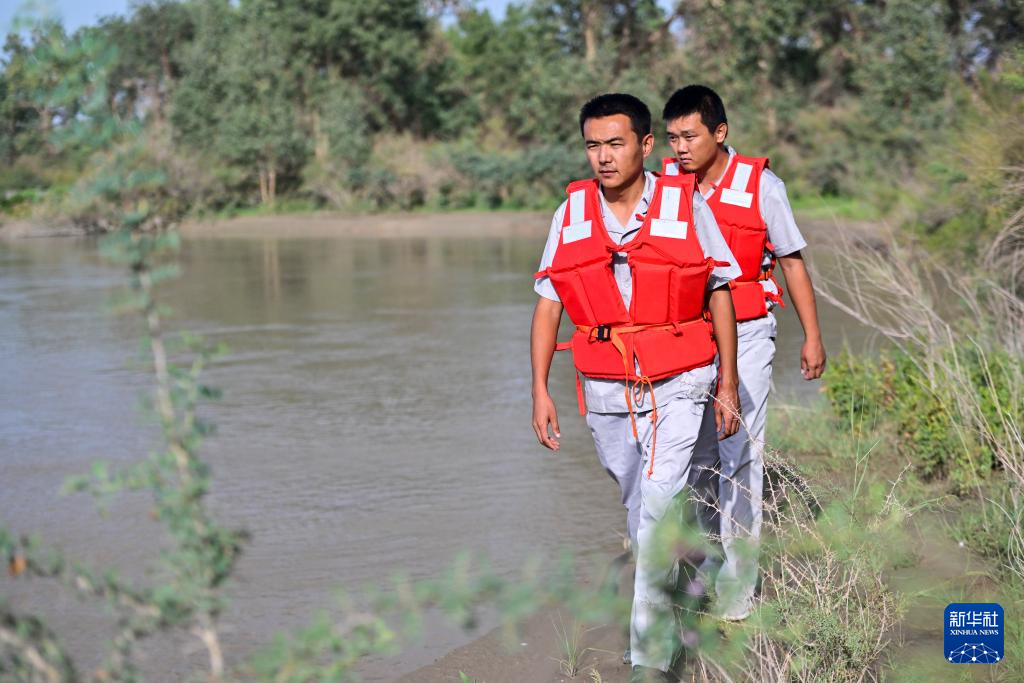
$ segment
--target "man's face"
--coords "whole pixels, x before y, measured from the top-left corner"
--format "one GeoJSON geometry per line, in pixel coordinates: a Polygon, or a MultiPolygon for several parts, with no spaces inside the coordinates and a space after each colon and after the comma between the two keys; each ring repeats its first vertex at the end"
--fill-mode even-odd
{"type": "Polygon", "coordinates": [[[724,143],[727,132],[727,125],[723,123],[712,133],[703,122],[699,111],[685,116],[677,118],[666,123],[668,142],[681,167],[687,172],[697,172],[708,168],[713,162],[720,147],[724,143]]]}
{"type": "Polygon", "coordinates": [[[629,117],[623,114],[616,114],[611,116],[587,119],[584,123],[583,134],[588,159],[594,173],[603,187],[614,190],[626,186],[643,172],[644,159],[650,154],[653,148],[653,136],[649,134],[641,141],[633,130],[629,117]]]}

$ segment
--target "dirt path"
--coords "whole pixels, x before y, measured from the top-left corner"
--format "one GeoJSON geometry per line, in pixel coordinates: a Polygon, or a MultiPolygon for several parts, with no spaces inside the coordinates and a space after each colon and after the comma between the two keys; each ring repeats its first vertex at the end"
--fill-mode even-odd
{"type": "MultiPolygon", "coordinates": [[[[575,681],[590,683],[625,683],[629,677],[629,668],[621,662],[621,654],[628,644],[628,638],[621,625],[602,625],[585,632],[582,639],[579,671],[575,677],[566,676],[559,662],[567,657],[558,644],[555,627],[561,614],[556,609],[536,614],[524,624],[518,638],[512,640],[499,628],[443,656],[431,664],[397,679],[397,683],[447,683],[460,680],[459,675],[462,671],[479,683],[568,683],[575,681]]],[[[898,680],[911,669],[918,680],[943,680],[950,674],[943,656],[943,610],[950,601],[981,600],[994,590],[983,563],[967,548],[950,539],[937,518],[929,517],[916,524],[912,532],[916,563],[891,573],[889,584],[908,597],[908,609],[898,633],[893,634],[894,644],[888,669],[898,680]]],[[[633,567],[630,563],[620,573],[620,590],[627,594],[632,591],[628,581],[633,567]]],[[[967,680],[988,680],[989,669],[997,665],[983,665],[966,672],[975,675],[967,680]]]]}
{"type": "MultiPolygon", "coordinates": [[[[622,662],[622,655],[628,644],[628,637],[623,624],[610,624],[584,627],[578,653],[578,663],[576,676],[567,675],[563,663],[570,657],[559,645],[558,630],[572,630],[575,625],[568,610],[546,609],[528,619],[517,634],[510,634],[500,627],[473,641],[446,654],[431,664],[396,679],[397,683],[448,683],[460,681],[460,671],[479,683],[569,683],[573,681],[589,683],[626,683],[631,669],[622,662]]],[[[617,550],[610,547],[607,554],[610,559],[609,570],[617,574],[619,595],[630,595],[632,591],[633,564],[623,555],[616,556],[617,550]]]]}

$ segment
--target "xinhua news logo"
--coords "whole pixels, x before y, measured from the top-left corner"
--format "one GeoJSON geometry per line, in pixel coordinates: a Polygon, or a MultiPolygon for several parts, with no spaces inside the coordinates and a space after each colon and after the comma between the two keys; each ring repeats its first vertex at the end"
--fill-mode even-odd
{"type": "Polygon", "coordinates": [[[944,619],[945,627],[945,656],[948,662],[969,664],[996,663],[1002,660],[1004,653],[1004,610],[998,603],[953,603],[946,606],[944,619]]]}

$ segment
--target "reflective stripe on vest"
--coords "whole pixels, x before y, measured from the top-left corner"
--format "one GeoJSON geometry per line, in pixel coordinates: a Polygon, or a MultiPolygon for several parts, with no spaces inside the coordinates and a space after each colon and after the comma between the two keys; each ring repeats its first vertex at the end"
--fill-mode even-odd
{"type": "Polygon", "coordinates": [[[562,239],[563,245],[591,237],[593,221],[587,218],[586,199],[586,189],[579,189],[570,192],[566,214],[563,224],[562,239]]]}
{"type": "MultiPolygon", "coordinates": [[[[754,195],[748,188],[754,166],[750,163],[738,162],[734,164],[733,176],[728,186],[720,188],[718,198],[721,203],[729,204],[746,208],[750,208],[753,202],[754,195]]],[[[760,171],[757,178],[759,183],[760,171]]]]}

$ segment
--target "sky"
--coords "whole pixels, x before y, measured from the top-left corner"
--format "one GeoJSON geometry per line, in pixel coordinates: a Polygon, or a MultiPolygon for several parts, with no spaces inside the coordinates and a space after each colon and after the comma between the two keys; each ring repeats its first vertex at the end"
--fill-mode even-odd
{"type": "MultiPolygon", "coordinates": [[[[33,7],[44,12],[59,16],[62,20],[66,28],[70,33],[84,25],[96,23],[97,19],[103,16],[126,13],[131,0],[0,0],[0,35],[5,35],[10,27],[11,21],[20,7],[33,7]]],[[[489,9],[496,18],[502,18],[506,7],[511,0],[476,0],[479,7],[489,9]]],[[[660,0],[663,6],[670,4],[665,0],[660,0]]]]}
{"type": "MultiPolygon", "coordinates": [[[[94,24],[100,17],[115,14],[126,14],[131,0],[28,0],[0,0],[0,35],[6,34],[17,11],[22,7],[31,7],[59,16],[70,33],[84,25],[94,24]]],[[[505,8],[511,0],[478,0],[478,6],[488,8],[497,17],[503,17],[505,8]]]]}
{"type": "Polygon", "coordinates": [[[6,34],[17,11],[22,8],[33,8],[35,17],[42,13],[59,16],[70,33],[84,25],[95,24],[98,18],[109,15],[126,13],[129,5],[129,0],[30,0],[26,2],[22,0],[0,0],[0,32],[6,34]]]}

